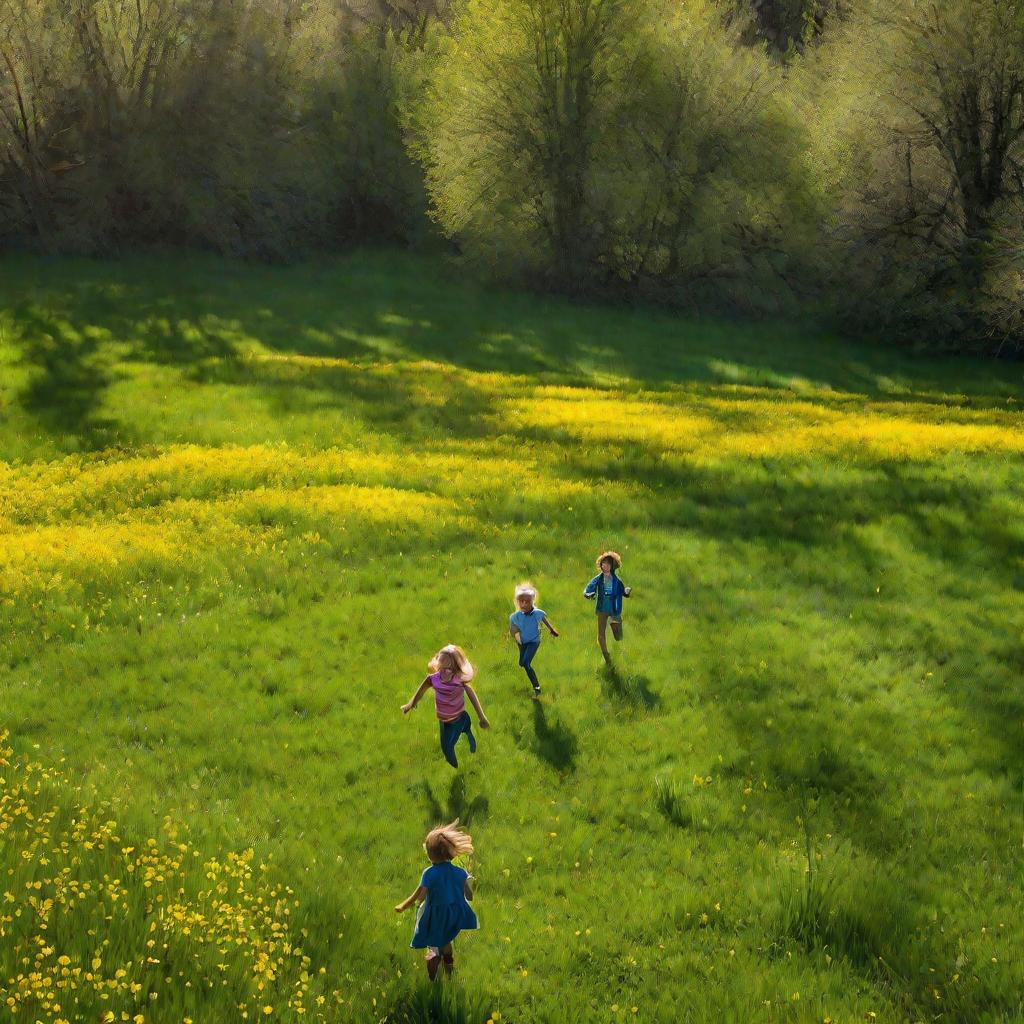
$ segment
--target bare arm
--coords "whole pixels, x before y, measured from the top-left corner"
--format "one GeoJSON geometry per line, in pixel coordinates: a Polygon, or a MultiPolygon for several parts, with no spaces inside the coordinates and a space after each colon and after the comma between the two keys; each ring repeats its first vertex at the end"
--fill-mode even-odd
{"type": "Polygon", "coordinates": [[[510,636],[514,638],[517,644],[521,643],[520,638],[520,632],[514,628],[510,623],[508,632],[510,636]]]}
{"type": "Polygon", "coordinates": [[[468,902],[473,900],[473,887],[472,883],[474,879],[472,875],[468,875],[464,883],[464,895],[468,902]]]}
{"type": "Polygon", "coordinates": [[[420,685],[411,700],[407,703],[401,706],[402,713],[407,713],[414,708],[428,688],[430,688],[430,680],[427,676],[420,685]]]}
{"type": "Polygon", "coordinates": [[[469,683],[463,683],[464,689],[471,703],[476,711],[481,727],[487,729],[490,725],[489,721],[484,713],[475,691],[469,683]]]}
{"type": "Polygon", "coordinates": [[[543,622],[546,626],[553,637],[559,637],[559,632],[554,626],[552,622],[545,616],[543,622]]]}
{"type": "Polygon", "coordinates": [[[418,886],[414,892],[409,897],[398,904],[394,908],[395,912],[402,913],[415,903],[421,902],[426,898],[427,890],[422,886],[418,886]]]}

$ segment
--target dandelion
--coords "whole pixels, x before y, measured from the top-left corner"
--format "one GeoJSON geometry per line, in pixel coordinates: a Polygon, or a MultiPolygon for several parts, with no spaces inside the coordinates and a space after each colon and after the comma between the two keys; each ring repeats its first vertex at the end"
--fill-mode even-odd
{"type": "MultiPolygon", "coordinates": [[[[30,992],[54,1024],[64,1002],[81,1007],[83,998],[111,1002],[121,993],[140,999],[144,980],[152,988],[145,995],[151,1005],[159,1000],[151,975],[135,977],[136,970],[160,966],[173,942],[187,941],[196,951],[193,966],[178,971],[176,980],[184,989],[212,987],[200,952],[218,949],[225,969],[233,964],[252,992],[258,977],[272,977],[266,995],[290,991],[289,1004],[300,1017],[305,1011],[300,994],[309,989],[311,964],[294,943],[288,921],[290,892],[265,875],[254,879],[252,851],[232,852],[203,864],[198,851],[178,842],[162,847],[153,837],[126,852],[117,835],[117,824],[75,803],[76,793],[61,773],[30,762],[12,768],[5,733],[0,733],[0,761],[7,769],[0,798],[0,829],[7,848],[17,853],[17,883],[4,898],[9,914],[0,913],[0,937],[5,936],[4,923],[29,912],[38,929],[22,938],[25,950],[34,950],[37,967],[17,991],[0,979],[0,1000],[15,1010],[22,990],[30,992]],[[104,966],[112,944],[95,928],[80,924],[100,912],[122,944],[137,941],[136,956],[104,966]],[[79,967],[66,952],[49,961],[56,951],[45,939],[56,931],[79,935],[86,944],[79,967]],[[119,924],[132,919],[133,891],[142,911],[139,934],[119,924]],[[54,792],[68,796],[64,804],[49,803],[54,792]],[[208,880],[208,887],[196,886],[196,869],[208,880]],[[19,813],[8,820],[12,797],[19,813]]],[[[145,1014],[120,1011],[120,1021],[145,1024],[145,1014]]],[[[114,1010],[104,1009],[97,1019],[109,1024],[118,1018],[114,1010]]]]}

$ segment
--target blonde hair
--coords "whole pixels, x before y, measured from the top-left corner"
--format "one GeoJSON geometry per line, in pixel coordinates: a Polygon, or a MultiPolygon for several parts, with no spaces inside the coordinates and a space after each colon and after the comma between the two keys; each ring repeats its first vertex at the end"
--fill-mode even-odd
{"type": "Polygon", "coordinates": [[[621,568],[622,560],[620,555],[616,551],[608,550],[601,554],[596,561],[596,565],[598,569],[602,569],[602,563],[607,560],[611,562],[613,567],[613,572],[621,568]]]}
{"type": "Polygon", "coordinates": [[[453,860],[455,857],[473,852],[472,838],[458,827],[459,819],[457,818],[449,824],[436,826],[427,834],[424,844],[428,856],[433,862],[453,860]]]}
{"type": "Polygon", "coordinates": [[[538,599],[538,591],[531,583],[524,581],[515,587],[515,599],[517,603],[520,596],[529,596],[534,604],[538,599]]]}
{"type": "Polygon", "coordinates": [[[464,683],[474,679],[475,671],[464,651],[456,645],[448,644],[437,653],[431,660],[428,665],[431,671],[437,672],[443,667],[450,667],[453,673],[458,675],[464,683]]]}

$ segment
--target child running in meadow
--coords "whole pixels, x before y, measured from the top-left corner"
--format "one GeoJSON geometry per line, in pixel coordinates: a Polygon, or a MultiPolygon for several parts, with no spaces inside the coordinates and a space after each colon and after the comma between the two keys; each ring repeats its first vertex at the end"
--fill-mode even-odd
{"type": "Polygon", "coordinates": [[[476,674],[464,651],[458,646],[449,644],[438,652],[428,665],[432,673],[423,680],[410,701],[400,708],[405,715],[412,710],[429,687],[434,690],[436,712],[440,725],[440,745],[445,758],[452,767],[459,768],[454,747],[463,733],[468,737],[470,753],[476,753],[477,742],[472,732],[470,715],[465,708],[465,697],[468,696],[477,714],[481,728],[486,729],[490,724],[470,683],[476,674]]]}
{"type": "Polygon", "coordinates": [[[545,611],[535,607],[538,592],[530,583],[524,582],[515,587],[515,602],[518,610],[509,616],[509,632],[517,642],[519,653],[519,666],[523,668],[533,687],[534,697],[539,697],[541,692],[540,682],[531,664],[539,648],[541,639],[541,625],[545,626],[553,637],[558,637],[559,633],[547,617],[545,611]]]}
{"type": "Polygon", "coordinates": [[[423,871],[418,887],[408,898],[395,906],[395,912],[402,913],[415,903],[420,903],[411,945],[415,949],[426,949],[426,967],[429,979],[434,982],[442,961],[447,975],[451,974],[454,968],[453,941],[461,930],[478,929],[478,919],[466,900],[472,900],[472,877],[466,870],[451,863],[455,858],[474,852],[471,837],[459,829],[457,819],[447,825],[435,827],[427,835],[423,847],[432,865],[423,871]]]}
{"type": "Polygon", "coordinates": [[[596,609],[598,632],[598,642],[606,663],[612,663],[606,641],[606,625],[611,624],[612,634],[617,642],[622,640],[622,599],[631,595],[631,587],[625,586],[619,578],[617,574],[622,562],[620,555],[613,551],[606,551],[597,558],[597,566],[600,571],[586,586],[582,594],[588,599],[597,599],[596,609]]]}

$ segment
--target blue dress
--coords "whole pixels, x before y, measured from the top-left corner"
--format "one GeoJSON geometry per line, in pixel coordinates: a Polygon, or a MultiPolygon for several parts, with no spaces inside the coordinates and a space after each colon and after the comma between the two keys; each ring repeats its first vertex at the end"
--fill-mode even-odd
{"type": "Polygon", "coordinates": [[[416,925],[411,944],[411,948],[444,947],[449,943],[463,930],[478,928],[477,917],[465,898],[464,886],[469,873],[449,862],[443,862],[432,865],[423,872],[419,884],[427,890],[427,896],[417,912],[416,925]]]}

